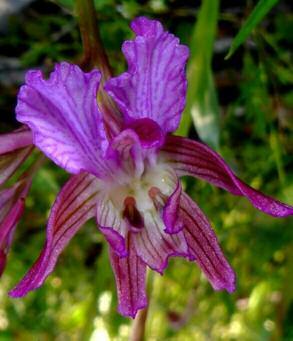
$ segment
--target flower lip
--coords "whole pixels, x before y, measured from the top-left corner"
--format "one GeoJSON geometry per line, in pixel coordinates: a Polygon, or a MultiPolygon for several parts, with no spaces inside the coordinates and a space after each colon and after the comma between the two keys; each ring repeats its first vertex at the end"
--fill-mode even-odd
{"type": "Polygon", "coordinates": [[[149,118],[143,118],[139,119],[133,120],[126,124],[125,129],[130,129],[134,131],[138,136],[140,140],[142,147],[147,148],[145,149],[156,147],[160,147],[164,142],[164,134],[160,126],[153,120],[149,118]]]}

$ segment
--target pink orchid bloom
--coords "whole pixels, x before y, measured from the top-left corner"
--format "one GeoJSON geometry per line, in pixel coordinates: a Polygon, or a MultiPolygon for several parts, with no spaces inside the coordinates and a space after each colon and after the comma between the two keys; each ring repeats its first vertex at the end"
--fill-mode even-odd
{"type": "MultiPolygon", "coordinates": [[[[18,222],[23,214],[25,198],[27,196],[31,183],[31,177],[24,177],[14,184],[12,187],[0,189],[0,277],[5,269],[7,254],[11,245],[13,235],[18,222]]],[[[0,186],[2,186],[14,173],[30,154],[33,148],[32,143],[32,134],[27,128],[23,127],[10,133],[0,135],[0,186]]]]}
{"type": "Polygon", "coordinates": [[[177,128],[185,105],[186,87],[185,65],[189,55],[188,48],[179,44],[179,39],[164,30],[160,22],[141,17],[131,22],[131,27],[137,36],[134,40],[124,42],[122,49],[128,63],[128,71],[107,81],[104,89],[113,99],[120,109],[122,120],[109,124],[108,117],[97,105],[97,94],[101,76],[97,69],[85,74],[78,66],[65,63],[57,64],[49,79],[45,80],[40,71],[29,71],[18,95],[17,119],[31,128],[35,145],[57,164],[73,175],[63,188],[54,203],[48,223],[46,243],[38,259],[22,280],[9,294],[14,297],[20,297],[41,286],[52,271],[60,254],[70,240],[88,219],[95,217],[98,226],[109,244],[111,263],[116,279],[119,302],[119,312],[124,315],[134,317],[138,310],[148,305],[145,290],[146,266],[162,274],[171,256],[181,256],[198,264],[215,290],[225,289],[231,293],[235,288],[235,275],[220,249],[216,236],[203,212],[182,189],[179,176],[190,175],[207,181],[236,195],[244,196],[259,210],[276,217],[283,217],[293,214],[293,208],[256,191],[237,178],[220,156],[204,144],[185,138],[171,135],[177,128]],[[112,127],[112,134],[108,133],[104,126],[112,127]]]}

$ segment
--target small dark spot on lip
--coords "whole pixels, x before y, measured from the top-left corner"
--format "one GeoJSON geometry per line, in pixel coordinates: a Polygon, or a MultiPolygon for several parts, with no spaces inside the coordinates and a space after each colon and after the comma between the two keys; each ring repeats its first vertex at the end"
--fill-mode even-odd
{"type": "Polygon", "coordinates": [[[127,197],[124,201],[124,203],[123,218],[127,219],[128,223],[134,228],[136,229],[140,229],[144,227],[144,224],[143,219],[139,211],[136,206],[136,202],[134,198],[132,197],[127,197]]]}

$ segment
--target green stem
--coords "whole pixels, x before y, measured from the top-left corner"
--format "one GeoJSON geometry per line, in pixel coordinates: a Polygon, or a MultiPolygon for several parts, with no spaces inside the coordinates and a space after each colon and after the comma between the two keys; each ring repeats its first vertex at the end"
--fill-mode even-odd
{"type": "Polygon", "coordinates": [[[94,5],[93,0],[76,0],[76,12],[78,19],[82,42],[83,44],[83,57],[80,66],[86,71],[92,70],[96,66],[102,73],[104,80],[108,79],[111,75],[111,70],[107,55],[103,46],[99,32],[98,27],[96,13],[94,5]]]}
{"type": "MultiPolygon", "coordinates": [[[[147,306],[143,309],[138,312],[136,317],[134,321],[133,322],[131,333],[129,340],[132,341],[141,341],[145,340],[145,336],[146,324],[148,313],[149,305],[150,301],[149,301],[147,306]]],[[[154,275],[152,271],[148,271],[147,282],[147,295],[149,299],[150,300],[153,284],[154,275]]]]}
{"type": "Polygon", "coordinates": [[[129,339],[131,341],[143,341],[145,338],[145,327],[147,318],[148,310],[148,305],[147,307],[143,309],[138,312],[136,317],[133,323],[131,335],[129,339]]]}
{"type": "Polygon", "coordinates": [[[83,58],[79,64],[84,71],[89,71],[94,68],[98,68],[102,75],[102,78],[97,97],[98,104],[101,111],[103,113],[106,130],[110,138],[117,134],[121,125],[121,115],[112,99],[107,94],[103,89],[103,86],[106,80],[111,77],[112,73],[108,58],[102,43],[98,28],[98,24],[93,0],[76,0],[76,12],[78,19],[81,36],[83,47],[83,58]]]}

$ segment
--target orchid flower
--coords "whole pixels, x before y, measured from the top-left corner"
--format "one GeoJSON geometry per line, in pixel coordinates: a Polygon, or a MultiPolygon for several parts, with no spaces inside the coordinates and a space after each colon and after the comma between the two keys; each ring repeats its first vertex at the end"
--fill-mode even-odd
{"type": "MultiPolygon", "coordinates": [[[[24,202],[31,185],[31,176],[24,176],[12,186],[8,188],[4,188],[0,189],[0,276],[1,276],[6,265],[7,254],[11,245],[13,235],[18,222],[22,215],[24,210],[24,202]]],[[[0,185],[3,185],[14,173],[31,153],[33,148],[32,143],[32,135],[29,129],[23,127],[10,133],[0,135],[0,185]]]]}
{"type": "Polygon", "coordinates": [[[273,199],[250,187],[236,177],[232,171],[219,155],[204,144],[185,138],[171,135],[179,125],[181,114],[184,108],[187,84],[185,73],[185,66],[189,53],[188,48],[180,44],[178,38],[164,30],[158,21],[140,17],[131,22],[131,27],[137,37],[133,40],[124,42],[122,49],[128,63],[128,71],[107,81],[103,89],[98,89],[102,74],[97,69],[85,74],[78,66],[64,62],[56,65],[48,80],[44,79],[40,71],[29,71],[26,76],[26,84],[20,89],[16,111],[18,120],[31,128],[35,145],[57,164],[73,175],[62,189],[53,206],[48,222],[46,243],[39,257],[20,283],[9,293],[13,297],[20,297],[41,286],[52,271],[60,254],[70,240],[88,219],[95,217],[99,229],[109,243],[110,260],[116,280],[119,303],[119,312],[125,316],[135,317],[137,311],[148,305],[145,291],[146,271],[147,266],[163,275],[170,256],[180,256],[197,263],[215,290],[226,290],[231,293],[235,288],[235,275],[220,249],[216,236],[203,212],[182,189],[179,176],[188,175],[203,179],[235,195],[244,196],[259,210],[276,217],[283,217],[293,214],[293,208],[273,199]],[[97,105],[97,91],[106,91],[117,104],[122,118],[109,124],[107,115],[97,105]]]}

